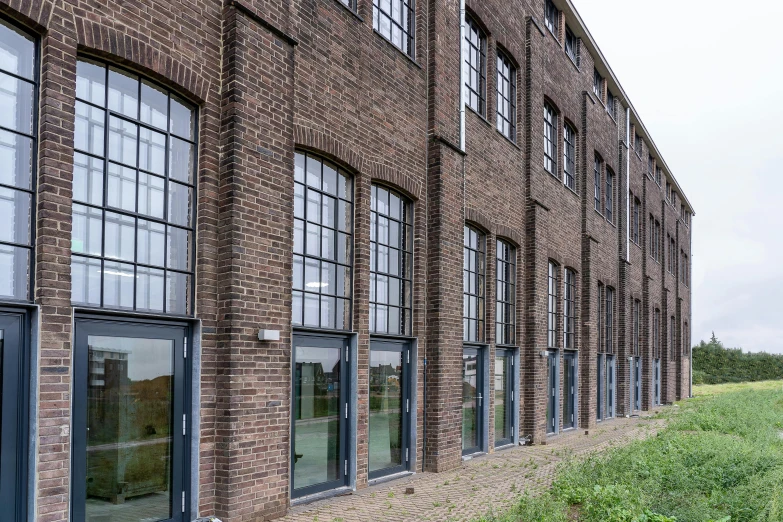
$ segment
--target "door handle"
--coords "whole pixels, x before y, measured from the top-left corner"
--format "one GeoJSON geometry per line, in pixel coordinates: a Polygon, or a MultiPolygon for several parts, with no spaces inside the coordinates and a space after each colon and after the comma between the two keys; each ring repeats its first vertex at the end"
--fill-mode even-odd
{"type": "Polygon", "coordinates": [[[477,405],[482,406],[482,400],[483,398],[481,394],[480,394],[475,398],[477,398],[479,403],[479,404],[477,405]]]}

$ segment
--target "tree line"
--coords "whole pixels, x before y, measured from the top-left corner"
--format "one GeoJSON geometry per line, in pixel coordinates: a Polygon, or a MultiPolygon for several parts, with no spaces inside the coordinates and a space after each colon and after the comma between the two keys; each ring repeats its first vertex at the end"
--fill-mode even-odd
{"type": "Polygon", "coordinates": [[[702,341],[692,349],[693,367],[693,384],[712,384],[759,381],[777,379],[783,379],[783,355],[768,354],[763,352],[757,353],[745,353],[739,348],[728,348],[723,346],[713,333],[709,342],[702,341]]]}

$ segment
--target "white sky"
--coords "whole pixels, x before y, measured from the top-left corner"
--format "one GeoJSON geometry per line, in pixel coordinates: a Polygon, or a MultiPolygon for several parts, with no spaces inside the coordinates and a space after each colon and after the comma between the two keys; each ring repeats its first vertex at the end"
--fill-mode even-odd
{"type": "Polygon", "coordinates": [[[757,0],[743,5],[723,0],[572,0],[697,213],[693,221],[692,285],[693,297],[692,341],[708,340],[712,330],[725,345],[753,351],[783,352],[783,269],[783,130],[783,47],[780,43],[783,3],[779,0],[757,0]]]}

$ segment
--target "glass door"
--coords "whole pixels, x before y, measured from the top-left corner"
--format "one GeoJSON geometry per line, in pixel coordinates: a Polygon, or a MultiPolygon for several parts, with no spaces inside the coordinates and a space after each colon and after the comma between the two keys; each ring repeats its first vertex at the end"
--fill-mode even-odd
{"type": "Polygon", "coordinates": [[[547,433],[552,434],[557,433],[559,428],[557,420],[558,416],[559,375],[558,352],[549,350],[547,358],[548,377],[547,382],[548,382],[547,391],[548,396],[547,405],[547,433]]]}
{"type": "Polygon", "coordinates": [[[566,352],[564,355],[564,376],[563,391],[565,395],[564,402],[563,429],[576,428],[576,392],[577,388],[576,375],[576,352],[566,352]]]}
{"type": "Polygon", "coordinates": [[[296,334],[294,338],[293,412],[292,474],[292,494],[294,498],[344,486],[347,482],[347,436],[349,391],[348,386],[348,366],[347,362],[348,340],[342,337],[296,334]]]}
{"type": "Polygon", "coordinates": [[[0,417],[2,424],[0,428],[0,504],[5,515],[14,520],[25,520],[26,502],[25,486],[27,479],[26,467],[27,447],[27,403],[29,378],[26,374],[29,370],[27,354],[26,326],[25,313],[0,312],[0,394],[0,417]]]}
{"type": "Polygon", "coordinates": [[[597,401],[596,405],[597,409],[597,420],[600,421],[604,419],[604,401],[605,363],[603,354],[598,354],[597,359],[597,401]]]}
{"type": "Polygon", "coordinates": [[[481,350],[476,348],[464,348],[463,354],[462,411],[462,454],[466,455],[482,451],[483,443],[482,439],[483,427],[483,398],[484,380],[483,375],[484,371],[481,356],[481,350]]]}
{"type": "Polygon", "coordinates": [[[186,486],[188,421],[187,412],[189,381],[185,367],[185,345],[188,334],[188,326],[159,322],[124,322],[98,319],[77,319],[75,333],[74,388],[74,405],[84,405],[74,408],[73,463],[73,517],[75,521],[100,522],[107,520],[180,521],[189,520],[186,510],[188,505],[186,486]]]}
{"type": "Polygon", "coordinates": [[[641,357],[635,357],[634,360],[634,410],[641,410],[641,357]]]}
{"type": "Polygon", "coordinates": [[[502,349],[496,351],[494,374],[494,430],[496,447],[507,445],[513,443],[514,435],[515,402],[514,377],[514,350],[502,349]]]}
{"type": "Polygon", "coordinates": [[[654,394],[655,406],[660,405],[661,370],[661,366],[660,359],[654,359],[654,394]]]}
{"type": "Polygon", "coordinates": [[[411,396],[410,373],[410,344],[406,341],[377,340],[373,339],[371,343],[369,377],[369,478],[372,479],[408,470],[411,396]]]}
{"type": "Polygon", "coordinates": [[[616,363],[614,355],[606,355],[606,417],[607,419],[615,417],[616,391],[616,363]]]}

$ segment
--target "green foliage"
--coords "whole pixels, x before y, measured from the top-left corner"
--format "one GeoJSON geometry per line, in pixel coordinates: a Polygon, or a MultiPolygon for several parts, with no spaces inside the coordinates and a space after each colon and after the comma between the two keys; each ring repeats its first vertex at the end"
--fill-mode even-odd
{"type": "Polygon", "coordinates": [[[713,334],[708,344],[702,341],[692,349],[693,365],[693,384],[714,384],[734,382],[748,382],[779,379],[783,379],[783,355],[777,355],[765,353],[743,353],[741,349],[726,348],[713,334]]]}
{"type": "Polygon", "coordinates": [[[566,461],[559,469],[551,491],[535,498],[524,497],[516,508],[503,516],[483,520],[503,522],[538,520],[578,520],[588,522],[783,522],[783,391],[780,386],[730,385],[724,387],[740,390],[699,397],[681,404],[681,412],[673,415],[668,425],[654,437],[581,460],[566,461]]]}

